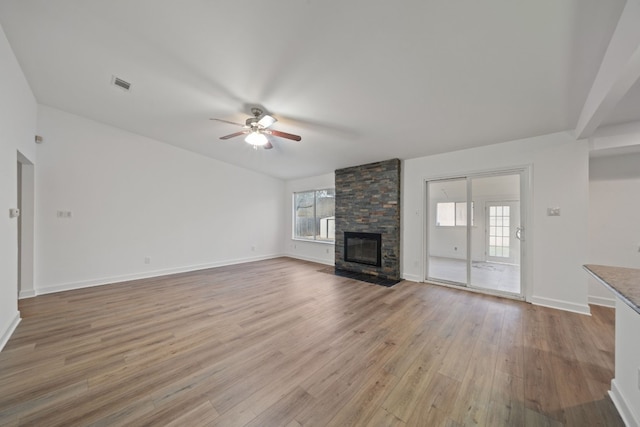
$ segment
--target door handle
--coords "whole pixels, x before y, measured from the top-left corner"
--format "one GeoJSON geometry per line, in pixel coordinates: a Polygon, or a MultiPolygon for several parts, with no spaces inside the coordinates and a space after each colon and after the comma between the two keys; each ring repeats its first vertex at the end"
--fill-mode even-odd
{"type": "Polygon", "coordinates": [[[517,226],[515,235],[518,240],[523,241],[522,234],[524,230],[524,227],[518,227],[517,226]]]}

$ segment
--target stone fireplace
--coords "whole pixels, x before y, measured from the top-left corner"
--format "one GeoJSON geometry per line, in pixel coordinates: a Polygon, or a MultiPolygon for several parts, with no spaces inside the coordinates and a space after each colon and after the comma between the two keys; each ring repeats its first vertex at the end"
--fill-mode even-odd
{"type": "Polygon", "coordinates": [[[386,161],[336,170],[335,175],[336,198],[335,205],[335,267],[340,270],[371,275],[393,280],[400,280],[400,169],[401,163],[398,158],[386,161]]]}

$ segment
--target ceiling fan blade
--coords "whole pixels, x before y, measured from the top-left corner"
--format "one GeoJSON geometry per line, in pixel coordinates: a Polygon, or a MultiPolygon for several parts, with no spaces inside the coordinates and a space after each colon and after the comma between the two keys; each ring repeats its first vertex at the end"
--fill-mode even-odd
{"type": "Polygon", "coordinates": [[[245,134],[249,133],[248,129],[247,131],[241,131],[237,132],[227,135],[220,137],[220,139],[225,140],[235,137],[245,134]]]}
{"type": "Polygon", "coordinates": [[[273,148],[273,144],[272,146],[271,142],[267,142],[263,147],[265,148],[263,149],[271,149],[273,148]]]}
{"type": "Polygon", "coordinates": [[[275,136],[292,140],[297,141],[301,141],[301,137],[300,136],[288,133],[275,130],[265,130],[265,132],[275,136]]]}
{"type": "Polygon", "coordinates": [[[277,119],[267,114],[265,114],[258,120],[258,125],[264,128],[267,128],[271,126],[276,122],[277,122],[277,119]]]}
{"type": "Polygon", "coordinates": [[[214,118],[210,118],[210,120],[218,121],[221,122],[238,126],[242,127],[246,126],[245,125],[230,121],[222,119],[214,118]]]}

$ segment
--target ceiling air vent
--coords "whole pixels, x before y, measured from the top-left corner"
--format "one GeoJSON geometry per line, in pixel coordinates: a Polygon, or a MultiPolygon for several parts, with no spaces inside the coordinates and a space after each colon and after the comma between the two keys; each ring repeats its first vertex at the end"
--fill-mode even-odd
{"type": "Polygon", "coordinates": [[[120,88],[125,91],[129,91],[131,87],[131,83],[128,82],[113,75],[112,84],[115,86],[120,88]]]}

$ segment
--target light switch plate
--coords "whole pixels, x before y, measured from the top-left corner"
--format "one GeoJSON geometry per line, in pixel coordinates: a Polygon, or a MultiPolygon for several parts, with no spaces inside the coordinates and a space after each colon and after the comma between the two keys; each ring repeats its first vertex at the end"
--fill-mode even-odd
{"type": "Polygon", "coordinates": [[[9,214],[10,218],[16,218],[20,216],[20,210],[16,208],[12,208],[9,210],[9,214]]]}
{"type": "Polygon", "coordinates": [[[547,208],[547,216],[560,216],[560,208],[558,207],[549,207],[551,208],[547,208]]]}

